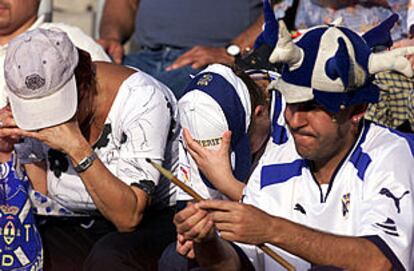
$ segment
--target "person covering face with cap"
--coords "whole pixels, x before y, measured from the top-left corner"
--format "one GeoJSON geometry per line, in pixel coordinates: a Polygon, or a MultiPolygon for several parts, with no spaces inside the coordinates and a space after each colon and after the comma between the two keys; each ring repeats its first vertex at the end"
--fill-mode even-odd
{"type": "Polygon", "coordinates": [[[174,240],[175,234],[172,222],[174,198],[168,182],[160,178],[159,174],[144,158],[150,158],[169,167],[174,164],[178,143],[176,139],[177,119],[176,102],[171,92],[163,85],[147,75],[124,67],[102,62],[93,63],[87,53],[75,47],[65,33],[55,30],[36,29],[19,36],[10,43],[5,62],[5,75],[13,118],[3,119],[2,135],[18,135],[26,137],[19,150],[19,156],[26,166],[34,187],[31,195],[38,214],[45,220],[42,230],[45,249],[45,268],[56,270],[78,269],[83,264],[87,270],[126,270],[130,268],[150,270],[155,268],[156,259],[166,245],[174,240]],[[153,245],[143,255],[141,245],[147,243],[150,238],[153,245]],[[84,259],[89,255],[87,263],[84,259]]]}
{"type": "MultiPolygon", "coordinates": [[[[412,270],[414,265],[412,253],[413,244],[414,174],[412,167],[414,160],[414,137],[361,120],[367,103],[378,100],[378,90],[371,80],[371,75],[381,71],[394,70],[409,76],[414,75],[406,55],[414,53],[414,47],[377,54],[371,52],[372,45],[380,44],[387,35],[383,31],[388,22],[382,25],[361,37],[350,30],[336,25],[325,25],[312,28],[296,40],[292,41],[282,21],[274,30],[279,34],[269,61],[284,63],[281,79],[274,84],[286,101],[285,119],[289,131],[287,140],[269,145],[245,187],[242,203],[213,200],[196,203],[193,212],[185,215],[198,219],[196,223],[183,225],[176,230],[187,238],[199,238],[195,246],[196,257],[203,267],[213,267],[225,270],[244,270],[249,268],[244,255],[223,240],[252,244],[270,243],[274,249],[299,270],[326,268],[330,270],[412,270]],[[206,234],[213,225],[220,235],[206,234]]],[[[257,270],[278,270],[282,267],[252,246],[239,244],[257,270]]]]}
{"type": "MultiPolygon", "coordinates": [[[[222,193],[235,200],[240,199],[243,182],[247,180],[252,167],[252,161],[251,156],[260,150],[268,138],[270,125],[268,107],[265,91],[255,84],[253,80],[238,72],[239,76],[230,68],[219,64],[210,66],[198,74],[191,82],[187,88],[186,93],[180,100],[178,105],[181,125],[184,129],[184,136],[185,142],[182,146],[180,154],[180,177],[184,180],[205,198],[224,198],[222,193]],[[222,182],[215,183],[215,181],[224,177],[217,169],[221,169],[219,165],[228,160],[232,161],[227,166],[233,172],[227,185],[222,182]],[[214,158],[218,164],[211,163],[214,158]],[[215,157],[212,153],[222,154],[215,157]],[[229,159],[229,150],[231,151],[229,159]]],[[[189,198],[184,196],[184,200],[189,198]]]]}

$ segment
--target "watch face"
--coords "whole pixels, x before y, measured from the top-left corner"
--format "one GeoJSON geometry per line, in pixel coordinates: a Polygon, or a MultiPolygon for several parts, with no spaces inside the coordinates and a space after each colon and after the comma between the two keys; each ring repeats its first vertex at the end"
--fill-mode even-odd
{"type": "Polygon", "coordinates": [[[234,44],[229,45],[226,49],[227,53],[232,56],[236,56],[241,53],[239,52],[241,51],[239,46],[234,44]]]}

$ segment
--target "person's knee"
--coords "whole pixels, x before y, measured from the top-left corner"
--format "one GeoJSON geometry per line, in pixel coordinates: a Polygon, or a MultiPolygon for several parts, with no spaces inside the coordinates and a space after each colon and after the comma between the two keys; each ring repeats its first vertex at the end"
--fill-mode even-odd
{"type": "Polygon", "coordinates": [[[194,261],[190,260],[176,252],[176,243],[174,242],[167,246],[162,255],[158,263],[158,270],[163,271],[185,271],[189,270],[197,264],[194,261]]]}
{"type": "Polygon", "coordinates": [[[84,263],[84,270],[92,271],[93,270],[114,270],[111,266],[115,263],[119,263],[121,258],[125,256],[122,252],[111,240],[110,235],[102,238],[95,243],[90,252],[84,263]]]}

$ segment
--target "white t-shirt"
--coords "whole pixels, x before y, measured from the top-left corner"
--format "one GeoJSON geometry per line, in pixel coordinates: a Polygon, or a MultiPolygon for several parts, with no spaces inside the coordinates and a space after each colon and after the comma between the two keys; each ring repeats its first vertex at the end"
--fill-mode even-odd
{"type": "MultiPolygon", "coordinates": [[[[109,112],[103,131],[98,141],[94,146],[95,152],[108,169],[123,182],[129,185],[143,181],[151,181],[157,186],[152,196],[151,208],[159,209],[175,204],[175,187],[167,180],[160,176],[159,172],[144,160],[149,158],[173,170],[178,163],[178,118],[175,98],[169,89],[164,85],[143,72],[138,71],[125,80],[121,86],[109,112]]],[[[43,160],[47,161],[47,177],[48,197],[32,190],[32,200],[39,214],[48,215],[69,215],[92,214],[97,210],[82,181],[74,170],[70,160],[65,155],[57,154],[47,146],[34,140],[28,140],[16,148],[23,163],[28,163],[43,160]]]]}
{"type": "MultiPolygon", "coordinates": [[[[413,250],[414,210],[413,202],[414,174],[413,165],[414,137],[408,138],[392,130],[367,122],[364,126],[358,140],[349,154],[343,161],[327,187],[321,187],[312,175],[307,162],[296,153],[293,139],[281,145],[272,144],[265,153],[245,188],[243,202],[254,205],[272,215],[279,216],[309,227],[339,235],[366,237],[375,243],[393,263],[394,259],[398,264],[393,266],[397,271],[401,266],[407,270],[413,270],[414,266],[413,250]]],[[[243,246],[246,252],[258,270],[280,270],[280,266],[271,259],[253,247],[243,246]]],[[[276,248],[278,253],[300,270],[310,269],[310,264],[299,258],[276,248]]]]}
{"type": "MultiPolygon", "coordinates": [[[[31,30],[35,29],[39,27],[41,28],[48,29],[58,28],[68,34],[69,38],[75,45],[77,47],[86,51],[90,54],[93,61],[103,61],[112,62],[108,56],[100,45],[96,43],[93,39],[84,33],[80,28],[62,23],[44,23],[44,15],[41,16],[39,16],[35,23],[28,29],[31,30]]],[[[7,50],[8,44],[4,44],[6,45],[0,46],[0,108],[4,107],[7,103],[7,94],[5,90],[6,86],[4,75],[4,62],[7,50]]]]}

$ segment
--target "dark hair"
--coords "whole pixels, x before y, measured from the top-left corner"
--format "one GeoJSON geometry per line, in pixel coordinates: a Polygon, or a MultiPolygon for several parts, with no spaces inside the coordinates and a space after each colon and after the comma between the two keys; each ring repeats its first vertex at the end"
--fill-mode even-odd
{"type": "Polygon", "coordinates": [[[267,99],[265,90],[260,87],[255,81],[240,68],[236,65],[235,64],[232,68],[233,72],[242,80],[247,87],[249,92],[251,103],[251,109],[253,113],[255,109],[258,105],[263,105],[267,104],[267,99]]]}
{"type": "Polygon", "coordinates": [[[74,73],[75,73],[76,82],[78,93],[78,120],[82,120],[79,124],[81,130],[84,136],[89,136],[89,131],[90,125],[94,119],[94,100],[97,93],[97,88],[96,73],[95,66],[92,61],[89,53],[83,50],[78,48],[79,61],[74,73]]]}

